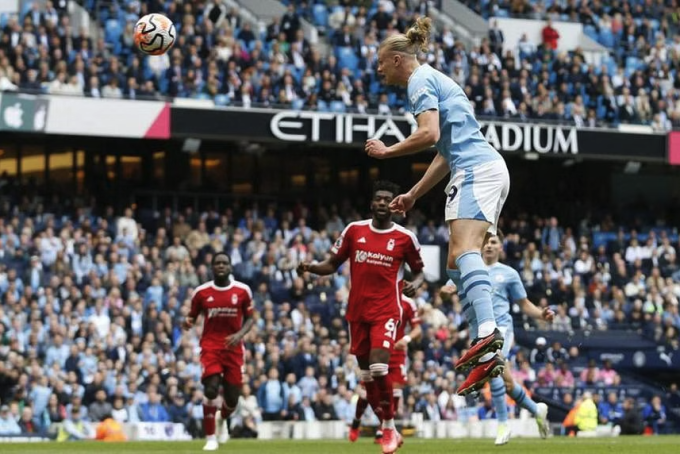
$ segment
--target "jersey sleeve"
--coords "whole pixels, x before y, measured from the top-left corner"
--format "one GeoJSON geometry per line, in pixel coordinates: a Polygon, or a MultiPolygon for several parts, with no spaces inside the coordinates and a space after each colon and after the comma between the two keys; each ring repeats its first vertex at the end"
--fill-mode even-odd
{"type": "Polygon", "coordinates": [[[412,234],[408,236],[405,253],[406,257],[406,260],[412,272],[416,274],[420,273],[424,269],[424,264],[420,252],[421,248],[418,239],[412,234]]]}
{"type": "Polygon", "coordinates": [[[508,287],[508,294],[512,302],[520,300],[527,298],[527,293],[525,288],[518,273],[514,270],[512,270],[508,287]]]}
{"type": "Polygon", "coordinates": [[[331,252],[340,258],[343,262],[348,259],[351,251],[351,245],[353,229],[351,224],[345,228],[331,248],[331,252]]]}
{"type": "Polygon", "coordinates": [[[413,115],[417,116],[421,113],[428,110],[438,110],[439,101],[434,84],[433,78],[416,73],[416,74],[410,82],[408,86],[408,94],[413,115]]]}
{"type": "Polygon", "coordinates": [[[244,316],[250,317],[253,313],[254,310],[252,292],[249,286],[243,286],[243,293],[244,295],[242,299],[242,311],[244,316]]]}
{"type": "Polygon", "coordinates": [[[196,289],[193,293],[191,300],[191,308],[188,316],[194,319],[196,319],[202,310],[202,298],[200,290],[196,289]]]}

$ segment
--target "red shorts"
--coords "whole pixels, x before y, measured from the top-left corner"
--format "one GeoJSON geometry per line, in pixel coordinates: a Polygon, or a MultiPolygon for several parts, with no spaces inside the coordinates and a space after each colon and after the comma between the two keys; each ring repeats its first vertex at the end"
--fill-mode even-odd
{"type": "Polygon", "coordinates": [[[242,353],[222,349],[218,350],[201,350],[200,359],[202,367],[202,379],[212,375],[219,374],[223,376],[223,381],[235,385],[242,385],[243,381],[243,375],[245,371],[244,364],[244,358],[242,353]]]}
{"type": "Polygon", "coordinates": [[[350,346],[350,354],[360,357],[367,357],[372,349],[383,349],[391,352],[394,345],[397,326],[397,320],[393,318],[387,318],[374,322],[349,322],[350,346]]]}

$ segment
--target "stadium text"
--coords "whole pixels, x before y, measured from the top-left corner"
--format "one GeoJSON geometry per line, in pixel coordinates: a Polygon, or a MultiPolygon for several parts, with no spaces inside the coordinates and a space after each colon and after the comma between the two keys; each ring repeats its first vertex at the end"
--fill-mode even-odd
{"type": "Polygon", "coordinates": [[[579,149],[577,128],[559,127],[536,125],[522,125],[510,123],[482,123],[482,131],[487,141],[497,150],[508,152],[517,151],[545,153],[565,153],[578,154],[579,149]]]}
{"type": "Polygon", "coordinates": [[[403,141],[406,137],[393,119],[374,116],[362,116],[315,112],[300,112],[282,111],[273,116],[270,122],[270,130],[275,137],[281,140],[299,142],[309,141],[318,142],[322,141],[321,132],[321,121],[334,121],[335,131],[335,142],[350,144],[356,140],[379,139],[386,137],[392,137],[399,141],[403,141]],[[355,139],[355,134],[360,136],[355,139]]]}

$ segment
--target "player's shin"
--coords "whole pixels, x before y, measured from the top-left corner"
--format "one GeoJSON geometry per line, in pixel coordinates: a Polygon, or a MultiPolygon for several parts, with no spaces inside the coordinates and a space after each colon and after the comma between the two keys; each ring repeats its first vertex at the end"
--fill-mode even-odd
{"type": "Polygon", "coordinates": [[[493,333],[496,326],[493,311],[491,296],[491,283],[489,275],[480,253],[476,251],[470,251],[461,255],[455,262],[461,271],[461,283],[467,299],[472,305],[478,324],[478,334],[481,338],[486,337],[493,333]]]}
{"type": "Polygon", "coordinates": [[[393,389],[391,380],[388,375],[388,365],[382,363],[370,364],[371,375],[377,386],[380,398],[380,407],[382,411],[383,423],[383,429],[394,429],[394,419],[393,404],[392,400],[393,396],[393,389]]]}
{"type": "Polygon", "coordinates": [[[535,401],[528,397],[522,386],[517,383],[515,383],[513,388],[509,394],[512,399],[519,405],[523,408],[527,409],[535,417],[537,413],[537,405],[535,401]]]}
{"type": "Polygon", "coordinates": [[[394,388],[393,391],[393,412],[395,416],[398,414],[399,404],[401,399],[403,395],[403,390],[399,388],[394,388]]]}
{"type": "Polygon", "coordinates": [[[352,429],[357,429],[360,427],[362,418],[365,411],[369,403],[367,399],[363,397],[359,397],[356,407],[355,414],[354,418],[352,422],[352,429]]]}
{"type": "Polygon", "coordinates": [[[496,411],[498,423],[506,423],[508,419],[508,412],[506,400],[506,390],[503,378],[499,376],[491,379],[491,392],[493,405],[496,411]]]}
{"type": "Polygon", "coordinates": [[[216,422],[216,418],[217,406],[215,400],[211,400],[205,399],[203,405],[203,409],[204,417],[203,422],[204,432],[207,440],[215,440],[216,422]]]}

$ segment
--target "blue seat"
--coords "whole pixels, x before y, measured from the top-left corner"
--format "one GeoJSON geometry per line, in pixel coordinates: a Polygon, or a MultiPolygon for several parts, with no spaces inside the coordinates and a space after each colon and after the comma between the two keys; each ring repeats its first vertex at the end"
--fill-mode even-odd
{"type": "Polygon", "coordinates": [[[215,96],[214,101],[216,105],[221,106],[225,106],[229,105],[230,101],[230,97],[228,95],[224,94],[219,94],[215,96]]]}
{"type": "Polygon", "coordinates": [[[295,110],[302,110],[304,106],[304,99],[294,99],[292,103],[292,109],[295,110]]]}
{"type": "Polygon", "coordinates": [[[340,101],[335,100],[337,101],[332,101],[330,104],[330,111],[336,113],[343,113],[346,111],[346,107],[344,103],[340,101]]]}
{"type": "Polygon", "coordinates": [[[112,19],[106,20],[105,29],[105,41],[112,44],[119,41],[122,31],[121,25],[118,20],[112,19]]]}
{"type": "Polygon", "coordinates": [[[314,24],[321,27],[326,27],[328,24],[328,12],[325,5],[315,4],[313,8],[313,12],[312,12],[314,24]]]}
{"type": "Polygon", "coordinates": [[[610,31],[612,30],[602,29],[600,32],[600,37],[599,41],[603,46],[611,48],[613,47],[616,41],[614,38],[614,34],[610,31]]]}
{"type": "Polygon", "coordinates": [[[358,67],[359,60],[353,48],[349,47],[339,47],[335,49],[338,61],[340,68],[347,68],[354,73],[358,67]]]}
{"type": "Polygon", "coordinates": [[[321,100],[319,100],[317,104],[318,111],[321,112],[327,112],[329,111],[329,107],[327,103],[325,101],[321,100]]]}

